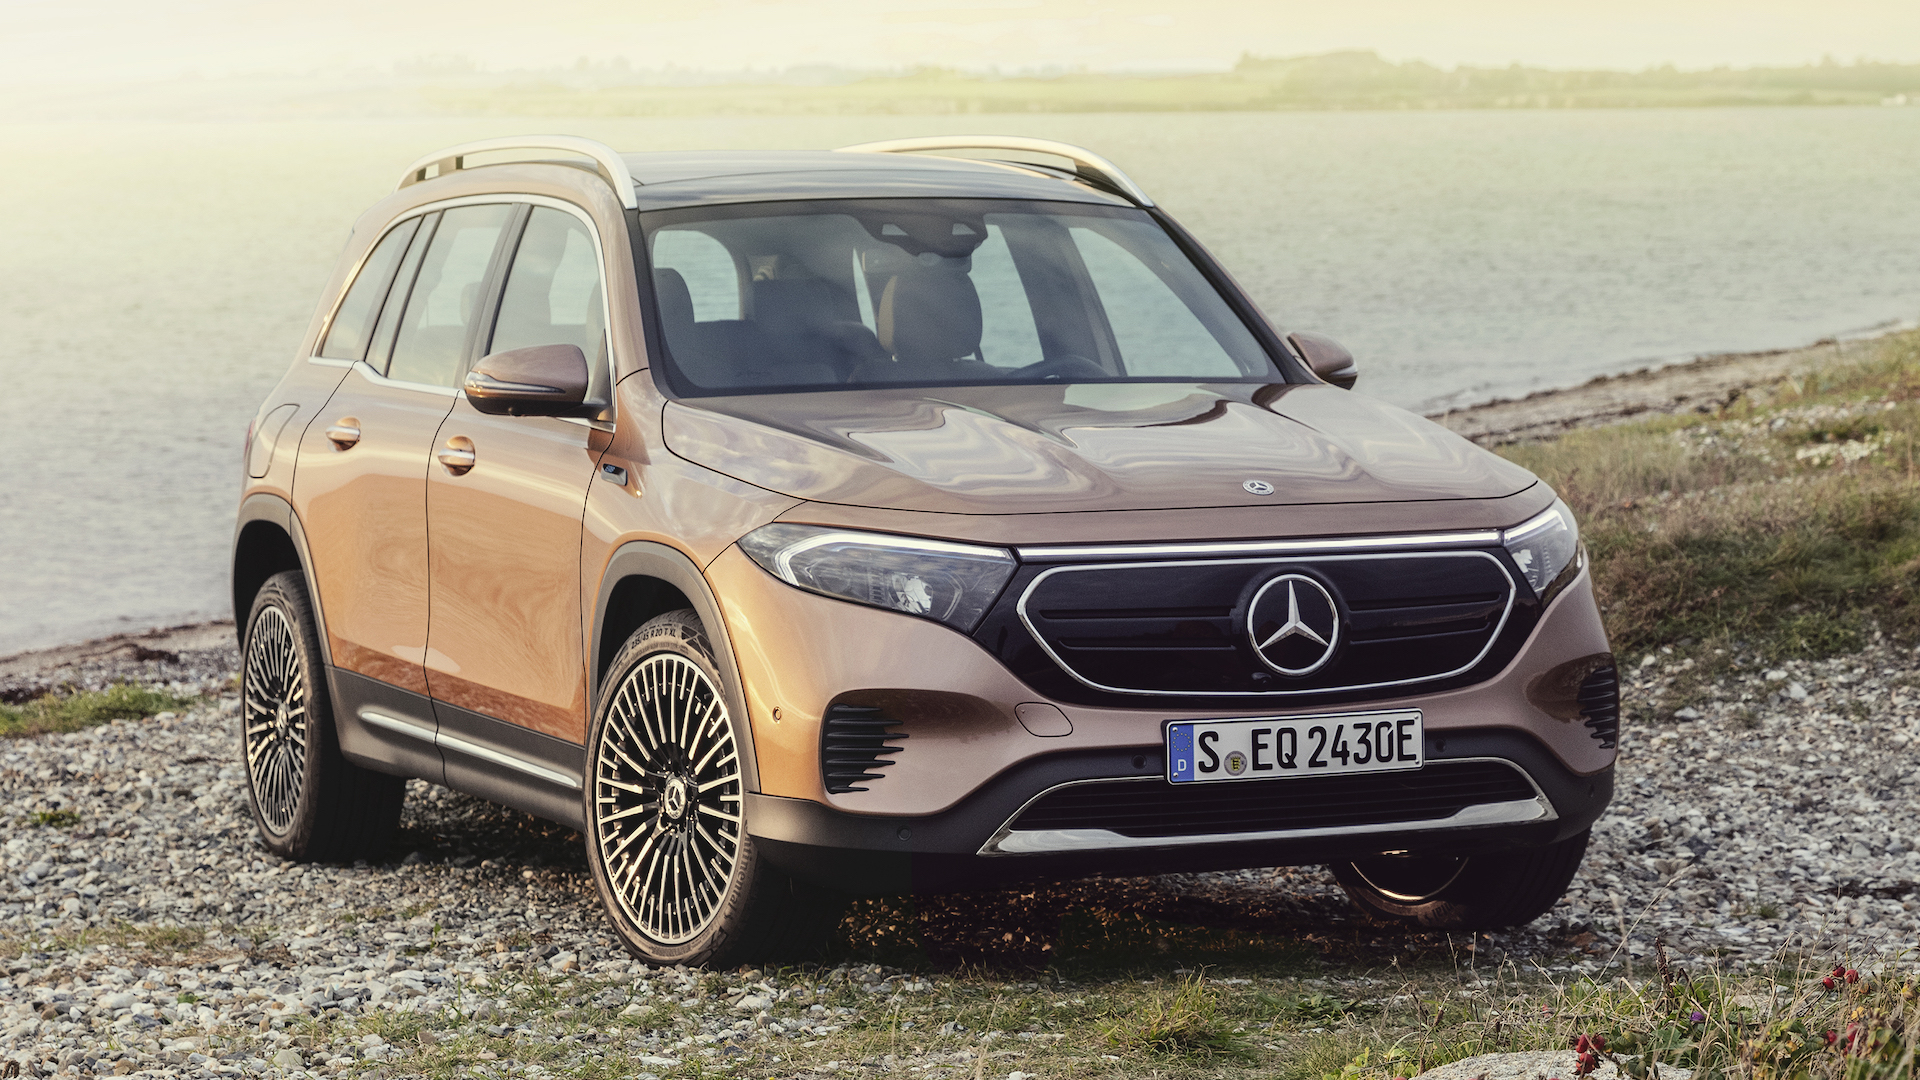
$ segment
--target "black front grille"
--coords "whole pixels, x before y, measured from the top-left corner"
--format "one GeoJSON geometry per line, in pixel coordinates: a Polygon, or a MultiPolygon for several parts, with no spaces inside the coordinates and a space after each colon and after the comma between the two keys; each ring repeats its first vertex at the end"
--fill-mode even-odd
{"type": "Polygon", "coordinates": [[[1490,648],[1515,601],[1514,584],[1500,557],[1490,551],[1456,551],[1281,559],[1173,562],[1058,568],[1040,576],[1021,599],[1022,619],[1062,667],[1093,686],[1122,693],[1253,695],[1325,691],[1442,679],[1470,669],[1490,648]],[[1250,636],[1248,609],[1263,584],[1285,573],[1303,574],[1321,582],[1340,600],[1341,632],[1333,659],[1304,677],[1290,677],[1263,663],[1250,636]]]}
{"type": "Polygon", "coordinates": [[[826,790],[831,793],[849,793],[869,790],[861,784],[883,778],[882,770],[893,763],[888,758],[903,749],[894,744],[909,737],[904,733],[890,733],[887,728],[899,726],[900,722],[884,716],[878,708],[835,704],[828,709],[822,725],[822,775],[826,790]]]}
{"type": "Polygon", "coordinates": [[[1579,686],[1576,698],[1580,712],[1593,737],[1603,748],[1612,749],[1617,745],[1620,716],[1620,700],[1617,670],[1611,665],[1596,670],[1587,676],[1579,686]]]}
{"type": "Polygon", "coordinates": [[[1516,768],[1497,762],[1433,763],[1411,772],[1174,786],[1160,779],[1099,782],[1063,788],[1047,794],[1023,811],[1011,827],[1016,830],[1104,829],[1130,837],[1155,838],[1425,821],[1446,818],[1469,806],[1534,799],[1537,792],[1516,768]]]}

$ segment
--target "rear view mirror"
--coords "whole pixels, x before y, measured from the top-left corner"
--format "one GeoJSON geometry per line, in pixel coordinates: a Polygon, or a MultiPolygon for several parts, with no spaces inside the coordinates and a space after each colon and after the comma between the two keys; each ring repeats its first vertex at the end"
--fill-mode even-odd
{"type": "Polygon", "coordinates": [[[490,355],[477,362],[465,379],[463,391],[476,410],[486,414],[524,416],[582,416],[589,382],[589,370],[582,349],[570,343],[527,347],[490,355]]]}
{"type": "Polygon", "coordinates": [[[1351,389],[1357,380],[1358,372],[1353,356],[1346,348],[1327,336],[1309,332],[1297,332],[1287,336],[1288,343],[1309,366],[1315,375],[1327,382],[1344,389],[1351,389]]]}

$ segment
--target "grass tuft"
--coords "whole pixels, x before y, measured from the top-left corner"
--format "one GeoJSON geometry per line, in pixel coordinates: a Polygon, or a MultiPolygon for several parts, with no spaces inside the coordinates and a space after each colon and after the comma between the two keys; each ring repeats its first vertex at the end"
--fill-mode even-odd
{"type": "Polygon", "coordinates": [[[79,824],[81,817],[76,811],[64,810],[46,810],[30,812],[22,818],[23,824],[34,827],[68,828],[79,824]]]}
{"type": "Polygon", "coordinates": [[[1879,631],[1910,636],[1920,631],[1920,424],[1920,333],[1907,333],[1864,346],[1854,359],[1752,391],[1712,415],[1664,416],[1633,424],[1575,431],[1550,442],[1508,446],[1500,452],[1540,475],[1576,509],[1593,562],[1596,591],[1616,650],[1625,654],[1683,641],[1737,645],[1769,660],[1826,657],[1859,649],[1879,631]]]}
{"type": "Polygon", "coordinates": [[[18,705],[0,704],[0,737],[23,737],[75,731],[120,719],[141,719],[166,711],[181,709],[194,702],[196,698],[124,683],[100,691],[86,690],[63,694],[52,694],[18,705]]]}
{"type": "Polygon", "coordinates": [[[1144,1000],[1111,1017],[1103,1030],[1109,1042],[1122,1050],[1176,1057],[1247,1057],[1250,1049],[1223,1014],[1222,994],[1197,975],[1182,977],[1170,987],[1156,987],[1144,1000]]]}

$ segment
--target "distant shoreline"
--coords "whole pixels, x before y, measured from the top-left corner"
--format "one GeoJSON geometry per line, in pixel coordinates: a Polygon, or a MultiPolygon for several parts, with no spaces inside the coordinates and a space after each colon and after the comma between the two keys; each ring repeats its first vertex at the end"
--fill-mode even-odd
{"type": "Polygon", "coordinates": [[[487,71],[459,58],[374,72],[255,75],[56,85],[0,85],[0,108],[14,121],[129,119],[400,119],[514,117],[597,118],[807,116],[934,116],[1198,112],[1417,111],[1920,105],[1920,65],[1868,62],[1732,69],[1569,70],[1527,66],[1442,68],[1419,61],[1389,62],[1369,50],[1272,58],[1245,56],[1230,69],[1163,73],[1056,71],[1003,74],[927,66],[863,69],[812,66],[776,71],[710,72],[638,69],[620,60],[571,68],[487,71]]]}
{"type": "MultiPolygon", "coordinates": [[[[1571,430],[1626,422],[1646,416],[1724,407],[1749,388],[1847,358],[1885,338],[1914,329],[1905,325],[1858,337],[1825,340],[1800,348],[1711,355],[1594,379],[1576,387],[1538,391],[1517,399],[1503,399],[1429,415],[1430,419],[1479,444],[1489,446],[1552,438],[1571,430]]],[[[88,640],[26,650],[0,658],[0,681],[69,666],[81,661],[120,653],[137,659],[142,653],[205,649],[232,643],[235,626],[231,618],[124,632],[88,640]]]]}
{"type": "Polygon", "coordinates": [[[1865,334],[1825,339],[1803,347],[1740,353],[1711,354],[1594,378],[1578,386],[1537,391],[1517,399],[1502,398],[1459,409],[1429,413],[1428,418],[1477,443],[1489,446],[1552,438],[1571,430],[1617,424],[1646,416],[1691,411],[1714,411],[1734,402],[1745,390],[1806,370],[1841,361],[1885,339],[1915,329],[1909,322],[1865,334]]]}

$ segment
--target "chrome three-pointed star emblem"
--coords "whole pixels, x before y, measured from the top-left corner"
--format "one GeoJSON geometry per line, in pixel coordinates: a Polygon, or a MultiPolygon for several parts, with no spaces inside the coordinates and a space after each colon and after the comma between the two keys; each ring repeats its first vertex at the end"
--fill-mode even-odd
{"type": "Polygon", "coordinates": [[[1255,651],[1267,666],[1286,676],[1299,677],[1314,673],[1332,659],[1340,642],[1340,611],[1329,589],[1315,578],[1300,574],[1282,574],[1266,582],[1254,596],[1248,610],[1248,629],[1255,651]]]}

